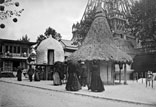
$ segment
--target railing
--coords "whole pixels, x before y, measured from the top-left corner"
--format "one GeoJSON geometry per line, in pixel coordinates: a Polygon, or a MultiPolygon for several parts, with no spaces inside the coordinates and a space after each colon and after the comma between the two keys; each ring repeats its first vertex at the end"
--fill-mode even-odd
{"type": "Polygon", "coordinates": [[[0,53],[1,56],[5,58],[10,57],[28,57],[28,54],[26,53],[4,53],[1,55],[0,53]]]}

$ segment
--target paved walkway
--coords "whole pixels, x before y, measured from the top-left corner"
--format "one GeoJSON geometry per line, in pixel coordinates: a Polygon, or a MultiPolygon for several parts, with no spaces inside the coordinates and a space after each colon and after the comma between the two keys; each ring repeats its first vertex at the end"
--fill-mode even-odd
{"type": "Polygon", "coordinates": [[[27,78],[26,78],[21,81],[17,81],[17,79],[15,78],[0,78],[0,82],[4,82],[16,84],[26,86],[38,88],[48,90],[62,92],[67,93],[74,94],[91,97],[105,99],[109,100],[125,102],[129,103],[133,103],[147,105],[151,105],[156,107],[156,81],[154,81],[154,87],[146,87],[144,79],[142,84],[142,80],[137,81],[139,82],[133,81],[128,81],[128,85],[105,85],[105,91],[103,92],[94,92],[88,91],[87,87],[83,87],[82,90],[80,90],[76,92],[66,91],[65,88],[65,84],[64,84],[60,86],[53,86],[53,82],[51,81],[43,81],[43,80],[39,82],[32,81],[34,82],[29,82],[27,78]]]}

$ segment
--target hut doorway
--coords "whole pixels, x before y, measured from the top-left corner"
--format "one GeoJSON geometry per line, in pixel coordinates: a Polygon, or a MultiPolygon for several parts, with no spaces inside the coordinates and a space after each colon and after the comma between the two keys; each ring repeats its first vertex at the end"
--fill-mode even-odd
{"type": "Polygon", "coordinates": [[[54,50],[48,50],[48,63],[49,65],[53,65],[54,63],[54,50]]]}

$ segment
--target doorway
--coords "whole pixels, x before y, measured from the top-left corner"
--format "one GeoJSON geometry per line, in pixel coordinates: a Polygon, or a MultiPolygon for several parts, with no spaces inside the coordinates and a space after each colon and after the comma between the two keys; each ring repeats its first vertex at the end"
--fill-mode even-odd
{"type": "Polygon", "coordinates": [[[48,50],[48,63],[49,65],[53,65],[54,63],[54,50],[48,50]]]}

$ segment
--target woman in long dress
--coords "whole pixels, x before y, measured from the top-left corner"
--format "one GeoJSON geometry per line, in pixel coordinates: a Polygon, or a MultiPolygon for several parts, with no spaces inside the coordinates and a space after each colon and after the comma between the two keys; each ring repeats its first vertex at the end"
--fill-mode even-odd
{"type": "Polygon", "coordinates": [[[81,65],[81,70],[80,68],[81,72],[80,79],[81,86],[84,86],[84,88],[87,84],[87,70],[86,66],[84,62],[81,62],[80,67],[81,65]]]}
{"type": "Polygon", "coordinates": [[[95,61],[94,60],[92,64],[91,75],[91,86],[90,87],[91,91],[96,92],[101,92],[105,90],[104,87],[104,86],[101,79],[100,75],[100,71],[99,62],[95,61]]]}
{"type": "Polygon", "coordinates": [[[56,85],[61,85],[62,83],[60,77],[59,72],[62,72],[58,70],[60,70],[59,65],[58,67],[55,63],[54,65],[54,69],[53,76],[53,84],[56,85]]]}
{"type": "Polygon", "coordinates": [[[81,86],[77,76],[77,70],[76,65],[71,62],[69,62],[68,65],[68,76],[67,80],[66,87],[65,87],[67,91],[77,91],[81,89],[81,86]]]}
{"type": "Polygon", "coordinates": [[[35,69],[34,77],[34,81],[40,81],[39,75],[39,71],[40,72],[38,68],[35,69]]]}
{"type": "Polygon", "coordinates": [[[22,81],[22,68],[19,66],[17,70],[17,79],[18,81],[22,81]]]}
{"type": "Polygon", "coordinates": [[[54,71],[53,76],[53,84],[56,85],[61,85],[62,84],[60,78],[59,73],[54,71]]]}
{"type": "Polygon", "coordinates": [[[34,66],[30,65],[30,67],[28,71],[29,79],[31,83],[32,81],[32,77],[34,73],[34,66]]]}

